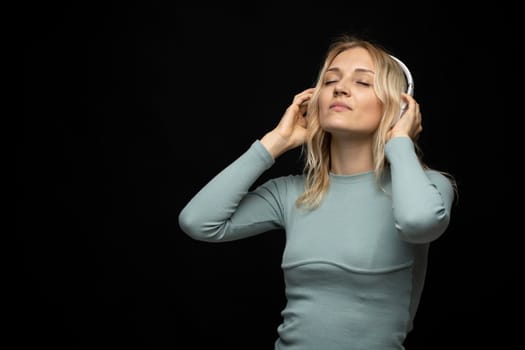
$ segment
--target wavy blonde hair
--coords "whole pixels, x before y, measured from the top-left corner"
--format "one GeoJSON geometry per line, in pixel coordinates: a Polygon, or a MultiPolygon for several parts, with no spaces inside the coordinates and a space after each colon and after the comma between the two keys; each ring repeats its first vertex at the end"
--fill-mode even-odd
{"type": "MultiPolygon", "coordinates": [[[[379,126],[373,135],[373,158],[375,177],[379,184],[384,170],[388,166],[384,151],[387,140],[387,132],[399,117],[402,100],[401,95],[407,88],[407,82],[403,71],[399,64],[395,61],[385,49],[378,45],[349,35],[342,35],[334,40],[328,50],[324,62],[318,74],[314,92],[308,106],[307,117],[309,134],[306,141],[303,145],[301,153],[305,160],[304,172],[306,176],[305,189],[296,202],[297,206],[312,209],[318,207],[330,185],[330,147],[331,135],[321,128],[319,120],[319,98],[320,90],[323,84],[323,77],[337,55],[349,49],[358,47],[366,49],[371,57],[375,67],[374,88],[375,92],[382,104],[383,112],[379,126]]],[[[414,143],[421,162],[420,150],[415,141],[414,143]]]]}

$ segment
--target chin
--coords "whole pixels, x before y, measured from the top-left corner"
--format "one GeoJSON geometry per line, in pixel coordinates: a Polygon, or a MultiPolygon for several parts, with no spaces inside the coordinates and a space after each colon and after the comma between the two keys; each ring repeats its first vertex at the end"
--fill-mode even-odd
{"type": "Polygon", "coordinates": [[[323,130],[330,133],[335,132],[342,132],[346,131],[346,132],[355,130],[355,126],[352,126],[348,121],[348,119],[338,118],[324,118],[326,119],[320,121],[320,125],[323,130]]]}

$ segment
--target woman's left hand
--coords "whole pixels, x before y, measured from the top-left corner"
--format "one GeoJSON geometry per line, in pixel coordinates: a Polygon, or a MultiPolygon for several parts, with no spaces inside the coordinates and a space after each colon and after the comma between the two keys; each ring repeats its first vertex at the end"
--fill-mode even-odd
{"type": "Polygon", "coordinates": [[[407,136],[414,140],[418,137],[422,130],[421,114],[419,105],[415,99],[411,95],[407,94],[403,94],[402,99],[407,103],[407,107],[403,114],[387,134],[387,138],[390,139],[394,137],[407,136]]]}

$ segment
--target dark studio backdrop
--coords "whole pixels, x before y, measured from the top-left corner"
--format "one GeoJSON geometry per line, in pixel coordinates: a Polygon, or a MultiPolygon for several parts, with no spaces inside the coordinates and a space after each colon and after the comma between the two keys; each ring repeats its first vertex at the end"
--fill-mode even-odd
{"type": "MultiPolygon", "coordinates": [[[[396,2],[310,7],[257,5],[185,7],[161,1],[110,2],[38,2],[20,8],[23,54],[23,116],[17,129],[16,168],[17,192],[16,221],[17,239],[23,250],[14,290],[16,313],[13,319],[19,346],[38,345],[72,349],[96,348],[191,349],[272,349],[285,300],[280,260],[284,244],[283,232],[275,231],[232,243],[215,244],[193,241],[178,228],[177,213],[202,186],[276,124],[295,94],[313,84],[330,38],[342,32],[354,33],[381,43],[407,64],[415,78],[415,96],[421,106],[424,130],[420,140],[427,164],[455,175],[460,193],[448,231],[432,245],[426,285],[413,332],[406,341],[407,349],[470,349],[484,347],[507,349],[515,329],[507,315],[516,303],[514,283],[521,260],[515,253],[517,231],[511,219],[518,212],[508,203],[513,196],[509,152],[514,148],[511,85],[517,47],[515,10],[499,2],[462,9],[435,1],[400,9],[396,2]]],[[[298,152],[293,151],[281,157],[262,179],[302,170],[298,152]]]]}

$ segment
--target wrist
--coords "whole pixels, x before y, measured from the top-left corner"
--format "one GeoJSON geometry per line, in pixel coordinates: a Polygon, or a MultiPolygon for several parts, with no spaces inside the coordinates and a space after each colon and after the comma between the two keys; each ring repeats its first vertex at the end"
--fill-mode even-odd
{"type": "Polygon", "coordinates": [[[272,156],[275,159],[285,152],[288,148],[287,144],[280,135],[272,131],[270,131],[261,138],[260,142],[268,151],[272,156]]]}

